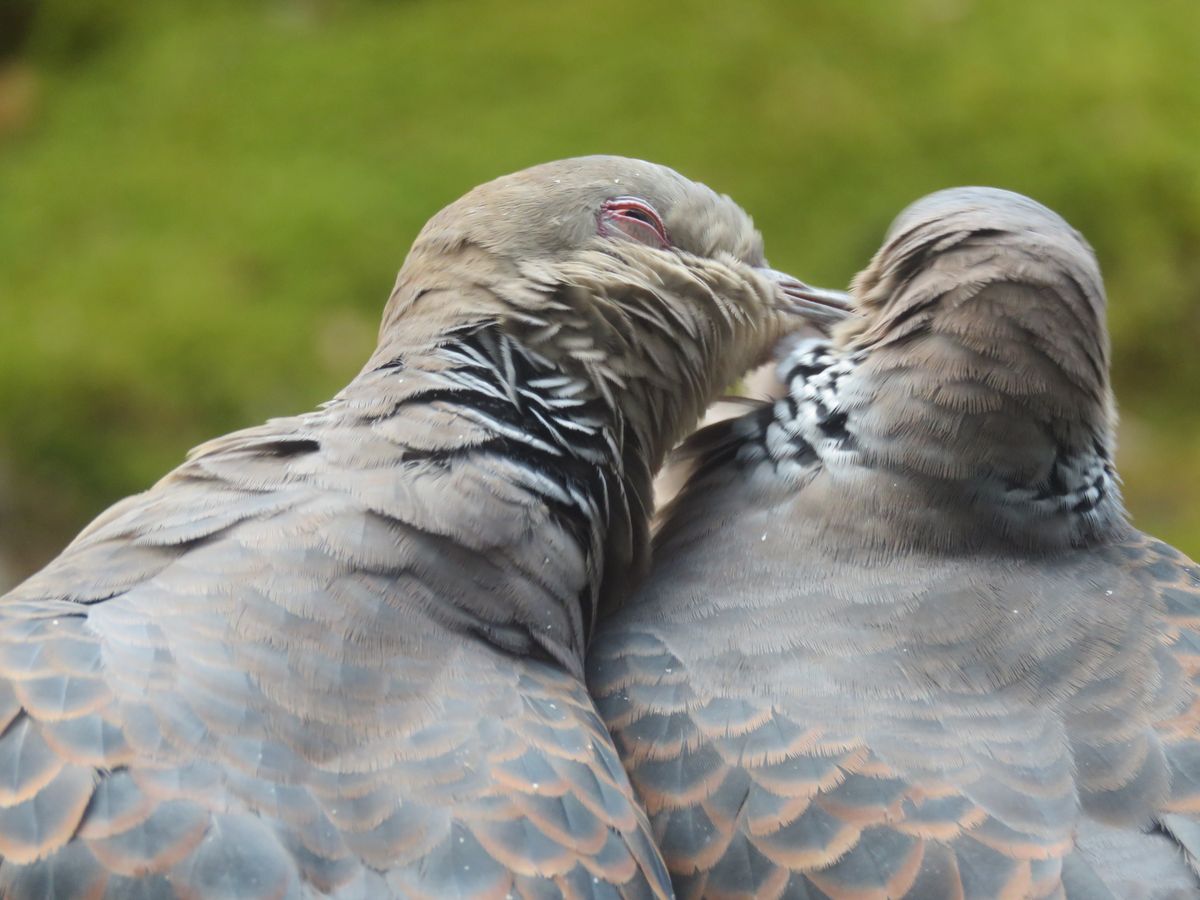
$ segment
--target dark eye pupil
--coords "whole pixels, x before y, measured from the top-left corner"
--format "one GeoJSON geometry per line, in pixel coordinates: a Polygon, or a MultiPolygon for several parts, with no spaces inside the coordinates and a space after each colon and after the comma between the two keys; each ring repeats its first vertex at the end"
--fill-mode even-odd
{"type": "Polygon", "coordinates": [[[655,224],[649,215],[645,211],[635,208],[630,208],[625,211],[626,216],[639,220],[644,223],[652,226],[655,224]]]}

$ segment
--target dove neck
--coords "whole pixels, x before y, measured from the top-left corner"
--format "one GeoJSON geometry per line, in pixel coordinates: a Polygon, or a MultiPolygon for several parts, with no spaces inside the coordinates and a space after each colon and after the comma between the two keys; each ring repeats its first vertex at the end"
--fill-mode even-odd
{"type": "Polygon", "coordinates": [[[510,654],[549,657],[572,671],[581,671],[584,649],[602,609],[620,603],[647,570],[653,475],[668,444],[695,421],[707,396],[680,402],[679,382],[664,370],[650,381],[610,371],[611,379],[600,376],[604,366],[583,350],[553,359],[554,345],[532,339],[527,326],[487,316],[462,322],[427,340],[432,328],[417,320],[383,350],[340,397],[340,403],[378,417],[373,430],[395,437],[396,473],[405,477],[418,465],[436,470],[438,508],[426,512],[398,505],[392,515],[415,528],[446,534],[490,572],[500,567],[499,589],[477,590],[466,584],[442,595],[457,607],[448,621],[510,654]]]}
{"type": "Polygon", "coordinates": [[[473,617],[505,618],[540,645],[578,658],[602,609],[621,603],[648,567],[652,479],[668,449],[694,425],[713,396],[760,357],[785,324],[773,311],[775,285],[733,266],[657,253],[627,259],[613,253],[585,251],[561,261],[513,261],[466,243],[402,271],[384,316],[379,346],[361,375],[376,396],[394,394],[396,411],[409,415],[418,403],[424,422],[431,416],[453,421],[436,453],[453,461],[454,478],[490,484],[509,501],[507,514],[482,527],[478,519],[493,508],[481,491],[461,530],[490,529],[511,560],[528,555],[531,580],[538,580],[548,548],[565,535],[572,549],[550,554],[572,563],[556,575],[554,593],[560,627],[545,628],[548,612],[512,605],[471,610],[473,617]],[[421,379],[409,378],[404,370],[422,370],[421,379]]]}
{"type": "Polygon", "coordinates": [[[870,474],[871,489],[883,500],[876,507],[902,531],[929,535],[939,547],[992,542],[1042,548],[1094,545],[1123,534],[1128,527],[1113,462],[1113,409],[1107,383],[1083,383],[1047,366],[1040,350],[1029,345],[996,343],[990,357],[965,350],[952,336],[935,332],[915,336],[902,346],[876,348],[859,363],[842,396],[849,407],[858,464],[870,474]]]}
{"type": "Polygon", "coordinates": [[[468,334],[491,335],[493,354],[486,377],[496,395],[515,398],[506,412],[518,428],[531,423],[530,412],[547,416],[556,433],[572,441],[595,440],[596,448],[543,460],[544,465],[603,467],[611,488],[609,515],[620,520],[605,555],[604,596],[619,596],[622,585],[644,569],[646,524],[653,509],[651,481],[669,449],[695,424],[714,395],[762,358],[790,322],[775,310],[775,285],[744,265],[648,253],[628,258],[608,252],[584,251],[560,261],[521,262],[500,257],[467,243],[437,257],[437,267],[405,265],[385,312],[379,345],[364,375],[399,360],[440,370],[447,365],[445,351],[468,334]]]}

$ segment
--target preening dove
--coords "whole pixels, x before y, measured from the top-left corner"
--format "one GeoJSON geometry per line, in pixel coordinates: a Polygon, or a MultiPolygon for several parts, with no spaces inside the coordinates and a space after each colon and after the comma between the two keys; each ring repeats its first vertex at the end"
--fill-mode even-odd
{"type": "Polygon", "coordinates": [[[764,264],[759,234],[735,203],[664,168],[631,159],[594,157],[548,164],[483,185],[433,218],[413,246],[386,308],[377,349],[353,382],[319,410],[212,440],[147,492],[120,502],[90,525],[57,559],[0,602],[0,894],[6,897],[665,897],[667,879],[615,753],[583,685],[583,650],[595,617],[645,565],[649,479],[665,453],[720,388],[765,352],[794,312],[823,307],[764,264]]]}
{"type": "Polygon", "coordinates": [[[905,210],[853,290],[857,312],[827,340],[802,341],[780,367],[785,397],[697,434],[689,446],[697,468],[657,534],[654,572],[631,604],[602,624],[587,663],[589,685],[642,801],[681,898],[1155,898],[1200,896],[1200,703],[1200,570],[1180,553],[1129,526],[1112,463],[1114,419],[1103,284],[1091,248],[1062,218],[1026,197],[994,189],[968,188],[935,193],[905,210]]]}

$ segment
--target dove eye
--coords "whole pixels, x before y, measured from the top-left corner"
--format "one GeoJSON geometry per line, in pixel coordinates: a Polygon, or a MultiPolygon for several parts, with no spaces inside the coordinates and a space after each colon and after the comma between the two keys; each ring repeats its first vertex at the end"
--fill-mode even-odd
{"type": "Polygon", "coordinates": [[[624,196],[607,200],[601,207],[599,229],[601,234],[610,234],[619,233],[652,247],[665,248],[671,246],[665,227],[657,211],[647,202],[639,198],[624,196]]]}

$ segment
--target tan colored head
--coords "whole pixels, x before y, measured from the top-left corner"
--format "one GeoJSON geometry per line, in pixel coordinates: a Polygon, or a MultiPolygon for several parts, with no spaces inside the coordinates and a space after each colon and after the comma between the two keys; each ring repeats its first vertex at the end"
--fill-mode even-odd
{"type": "Polygon", "coordinates": [[[794,322],[793,313],[820,315],[830,307],[805,300],[796,281],[766,268],[761,237],[747,214],[730,199],[661,166],[634,159],[596,155],[540,165],[481,185],[433,217],[416,239],[386,310],[373,364],[472,323],[493,322],[562,369],[597,386],[601,394],[621,409],[654,468],[664,452],[696,419],[714,394],[765,355],[771,342],[794,322]]]}
{"type": "Polygon", "coordinates": [[[839,333],[843,342],[860,348],[897,340],[933,321],[932,312],[971,307],[975,295],[1004,284],[1028,292],[1024,300],[980,310],[984,303],[974,304],[973,317],[980,337],[987,338],[987,321],[1002,319],[1031,332],[1046,352],[1086,393],[1108,388],[1109,341],[1105,324],[1105,290],[1093,250],[1083,237],[1055,212],[1023,195],[996,188],[964,187],[935,192],[910,205],[895,219],[869,267],[857,276],[853,291],[859,315],[843,325],[839,333]]]}
{"type": "Polygon", "coordinates": [[[854,366],[854,376],[840,392],[861,458],[869,467],[926,479],[922,497],[948,497],[948,509],[987,508],[984,518],[1001,531],[1033,528],[1036,521],[1065,540],[1077,542],[1124,521],[1112,460],[1115,414],[1109,379],[1109,343],[1105,321],[1105,291],[1094,253],[1083,237],[1058,215],[1027,197],[995,188],[969,187],[941,191],[915,202],[897,218],[869,266],[854,280],[853,293],[857,313],[835,330],[835,342],[854,366]]]}
{"type": "MultiPolygon", "coordinates": [[[[482,185],[436,215],[420,233],[401,271],[385,312],[377,349],[358,378],[340,395],[348,409],[388,413],[420,396],[426,401],[421,446],[486,480],[490,490],[463,509],[467,529],[486,529],[488,542],[508,528],[513,543],[529,540],[530,524],[491,496],[521,491],[527,506],[570,533],[584,553],[567,594],[584,607],[580,628],[565,628],[580,651],[595,610],[627,594],[626,586],[647,565],[651,478],[667,452],[694,424],[713,397],[768,352],[772,344],[802,316],[837,317],[844,302],[835,295],[806,296],[807,287],[765,267],[761,237],[735,202],[656,164],[615,157],[586,157],[541,165],[482,185]],[[597,603],[587,597],[600,584],[597,603]]],[[[539,629],[538,642],[551,640],[539,629]]]]}
{"type": "MultiPolygon", "coordinates": [[[[643,216],[658,215],[665,230],[667,244],[676,251],[698,257],[729,256],[749,266],[764,266],[763,243],[750,218],[734,201],[663,166],[639,160],[608,156],[592,156],[545,163],[480,185],[433,217],[418,236],[406,265],[463,244],[473,244],[498,257],[516,261],[532,258],[565,259],[581,250],[596,246],[606,230],[602,221],[605,204],[623,197],[639,199],[651,208],[643,216]]],[[[631,227],[622,233],[652,247],[657,243],[651,232],[631,227]]]]}

